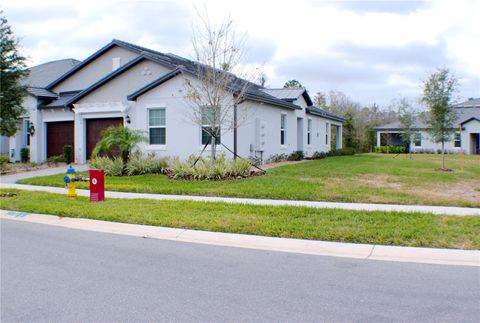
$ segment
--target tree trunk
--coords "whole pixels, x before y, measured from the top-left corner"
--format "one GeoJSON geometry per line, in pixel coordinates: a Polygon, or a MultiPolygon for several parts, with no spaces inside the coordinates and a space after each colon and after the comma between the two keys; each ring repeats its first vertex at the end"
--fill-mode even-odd
{"type": "Polygon", "coordinates": [[[233,140],[234,160],[238,159],[237,158],[238,151],[237,150],[237,111],[237,104],[234,104],[233,111],[234,123],[233,128],[234,126],[233,133],[233,140]]]}
{"type": "Polygon", "coordinates": [[[213,171],[215,163],[216,153],[216,138],[213,136],[216,135],[216,128],[212,127],[212,131],[210,139],[211,151],[210,159],[211,166],[211,170],[213,171]]]}
{"type": "Polygon", "coordinates": [[[442,168],[445,169],[445,155],[444,142],[444,138],[442,138],[442,168]]]}

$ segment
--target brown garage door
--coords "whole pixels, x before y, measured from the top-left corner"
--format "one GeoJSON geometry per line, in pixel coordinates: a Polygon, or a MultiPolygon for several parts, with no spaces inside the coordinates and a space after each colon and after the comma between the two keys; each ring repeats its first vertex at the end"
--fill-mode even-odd
{"type": "Polygon", "coordinates": [[[74,121],[67,121],[65,122],[47,122],[47,158],[52,156],[61,155],[63,154],[63,145],[74,145],[74,121]]]}
{"type": "Polygon", "coordinates": [[[86,158],[89,159],[94,148],[96,144],[101,138],[101,131],[109,127],[114,126],[123,125],[123,118],[103,118],[101,119],[87,119],[86,124],[86,138],[87,154],[86,158]]]}

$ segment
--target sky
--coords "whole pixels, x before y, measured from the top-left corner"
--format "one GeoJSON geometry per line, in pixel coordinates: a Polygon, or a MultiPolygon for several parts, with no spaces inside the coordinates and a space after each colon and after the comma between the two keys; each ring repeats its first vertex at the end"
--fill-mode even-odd
{"type": "Polygon", "coordinates": [[[141,1],[99,0],[65,1],[43,0],[3,0],[0,7],[20,41],[29,66],[64,58],[84,59],[115,38],[157,50],[191,58],[193,54],[191,39],[193,26],[198,25],[198,18],[195,9],[206,7],[212,22],[221,22],[228,13],[236,24],[238,32],[247,34],[245,64],[259,67],[266,74],[268,87],[282,87],[287,80],[295,79],[305,86],[312,97],[319,91],[342,91],[353,100],[363,105],[377,104],[385,108],[404,96],[416,103],[421,94],[423,82],[439,68],[446,67],[458,78],[460,87],[456,99],[461,101],[470,97],[480,97],[480,0],[412,1],[387,1],[251,0],[221,1],[147,0],[141,1]]]}

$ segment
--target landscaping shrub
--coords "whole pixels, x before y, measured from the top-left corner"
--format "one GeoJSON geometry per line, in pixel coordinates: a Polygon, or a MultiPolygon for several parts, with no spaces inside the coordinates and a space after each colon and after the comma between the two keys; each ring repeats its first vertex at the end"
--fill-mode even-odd
{"type": "Polygon", "coordinates": [[[305,158],[304,153],[303,151],[294,151],[288,156],[287,160],[290,161],[299,161],[305,158]]]}
{"type": "Polygon", "coordinates": [[[67,164],[67,165],[72,163],[73,159],[73,147],[70,145],[64,145],[63,148],[63,159],[67,164]]]}
{"type": "Polygon", "coordinates": [[[25,148],[27,147],[20,149],[20,156],[21,162],[25,163],[29,161],[29,148],[25,148]]]}
{"type": "Polygon", "coordinates": [[[266,163],[272,163],[286,161],[288,157],[286,154],[272,154],[266,161],[266,163]]]}
{"type": "Polygon", "coordinates": [[[323,159],[327,157],[327,154],[325,152],[321,152],[317,151],[313,153],[311,159],[323,159]]]}
{"type": "Polygon", "coordinates": [[[254,156],[250,156],[248,159],[251,164],[256,166],[260,166],[262,163],[262,159],[259,157],[254,156]]]}
{"type": "Polygon", "coordinates": [[[224,154],[222,154],[216,158],[214,164],[212,177],[215,179],[221,179],[225,177],[227,173],[228,167],[226,162],[226,158],[224,154]]]}
{"type": "Polygon", "coordinates": [[[128,176],[148,174],[164,173],[168,167],[168,157],[160,158],[155,155],[155,153],[151,153],[145,156],[139,151],[131,154],[126,166],[126,173],[128,176]]]}
{"type": "Polygon", "coordinates": [[[47,163],[50,165],[52,164],[56,166],[59,163],[64,161],[64,156],[62,155],[54,155],[56,156],[52,156],[47,159],[47,163]]]}
{"type": "Polygon", "coordinates": [[[373,150],[377,153],[391,153],[393,154],[406,153],[406,148],[403,146],[378,146],[373,150]]]}
{"type": "Polygon", "coordinates": [[[9,168],[9,167],[8,163],[9,159],[8,155],[4,154],[2,155],[0,155],[0,172],[6,172],[9,168]]]}
{"type": "Polygon", "coordinates": [[[173,178],[185,178],[189,176],[193,176],[194,172],[194,170],[190,163],[186,162],[181,162],[178,157],[176,158],[175,158],[171,166],[171,170],[173,178]]]}
{"type": "Polygon", "coordinates": [[[251,165],[249,161],[248,160],[240,159],[236,159],[230,163],[228,171],[231,176],[239,177],[237,176],[245,177],[249,175],[250,173],[251,165]]]}
{"type": "Polygon", "coordinates": [[[107,157],[96,157],[91,159],[90,158],[89,164],[91,168],[96,169],[100,169],[104,170],[106,176],[120,176],[122,175],[123,163],[122,159],[120,157],[116,157],[112,159],[111,159],[107,157]]]}

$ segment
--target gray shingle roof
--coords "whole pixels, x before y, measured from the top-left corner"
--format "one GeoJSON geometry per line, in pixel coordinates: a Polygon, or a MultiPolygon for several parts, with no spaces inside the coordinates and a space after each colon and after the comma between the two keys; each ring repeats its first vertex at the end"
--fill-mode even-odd
{"type": "MultiPolygon", "coordinates": [[[[100,52],[104,52],[115,45],[129,49],[140,54],[137,58],[133,60],[109,74],[91,86],[70,99],[67,103],[67,105],[73,104],[78,100],[97,88],[106,82],[120,74],[138,62],[142,59],[149,59],[174,69],[181,68],[182,72],[186,72],[197,76],[199,69],[204,68],[194,61],[171,54],[165,54],[143,47],[114,39],[110,44],[104,47],[98,52],[93,54],[78,66],[49,85],[49,88],[59,83],[59,81],[66,78],[85,64],[86,61],[90,61],[96,57],[98,57],[100,52]]],[[[233,92],[237,91],[242,88],[247,82],[248,88],[246,95],[247,99],[270,104],[291,109],[301,109],[300,107],[289,102],[284,101],[262,91],[263,87],[239,78],[232,74],[231,88],[233,92]]]]}
{"type": "Polygon", "coordinates": [[[70,58],[69,59],[65,59],[53,61],[42,64],[29,68],[30,75],[21,82],[26,85],[31,87],[44,88],[50,83],[64,74],[69,70],[80,63],[80,61],[70,58]]]}
{"type": "Polygon", "coordinates": [[[33,87],[28,87],[28,92],[32,95],[36,97],[49,98],[57,98],[58,95],[55,93],[50,91],[43,88],[33,87]]]}
{"type": "Polygon", "coordinates": [[[330,112],[324,110],[315,106],[311,106],[306,108],[306,112],[313,115],[319,116],[324,118],[333,120],[341,122],[344,122],[345,120],[344,118],[340,116],[330,112]]]}
{"type": "Polygon", "coordinates": [[[475,107],[479,108],[480,106],[480,98],[475,98],[477,99],[470,99],[466,101],[459,103],[453,106],[455,107],[462,108],[475,107]]]}
{"type": "Polygon", "coordinates": [[[47,104],[39,106],[40,109],[47,108],[65,108],[68,101],[80,92],[81,91],[71,91],[67,92],[61,92],[56,100],[53,101],[47,104]]]}
{"type": "Polygon", "coordinates": [[[280,99],[287,100],[295,100],[299,98],[305,91],[305,89],[303,88],[282,88],[278,89],[263,89],[262,91],[266,92],[267,93],[280,99]]]}

